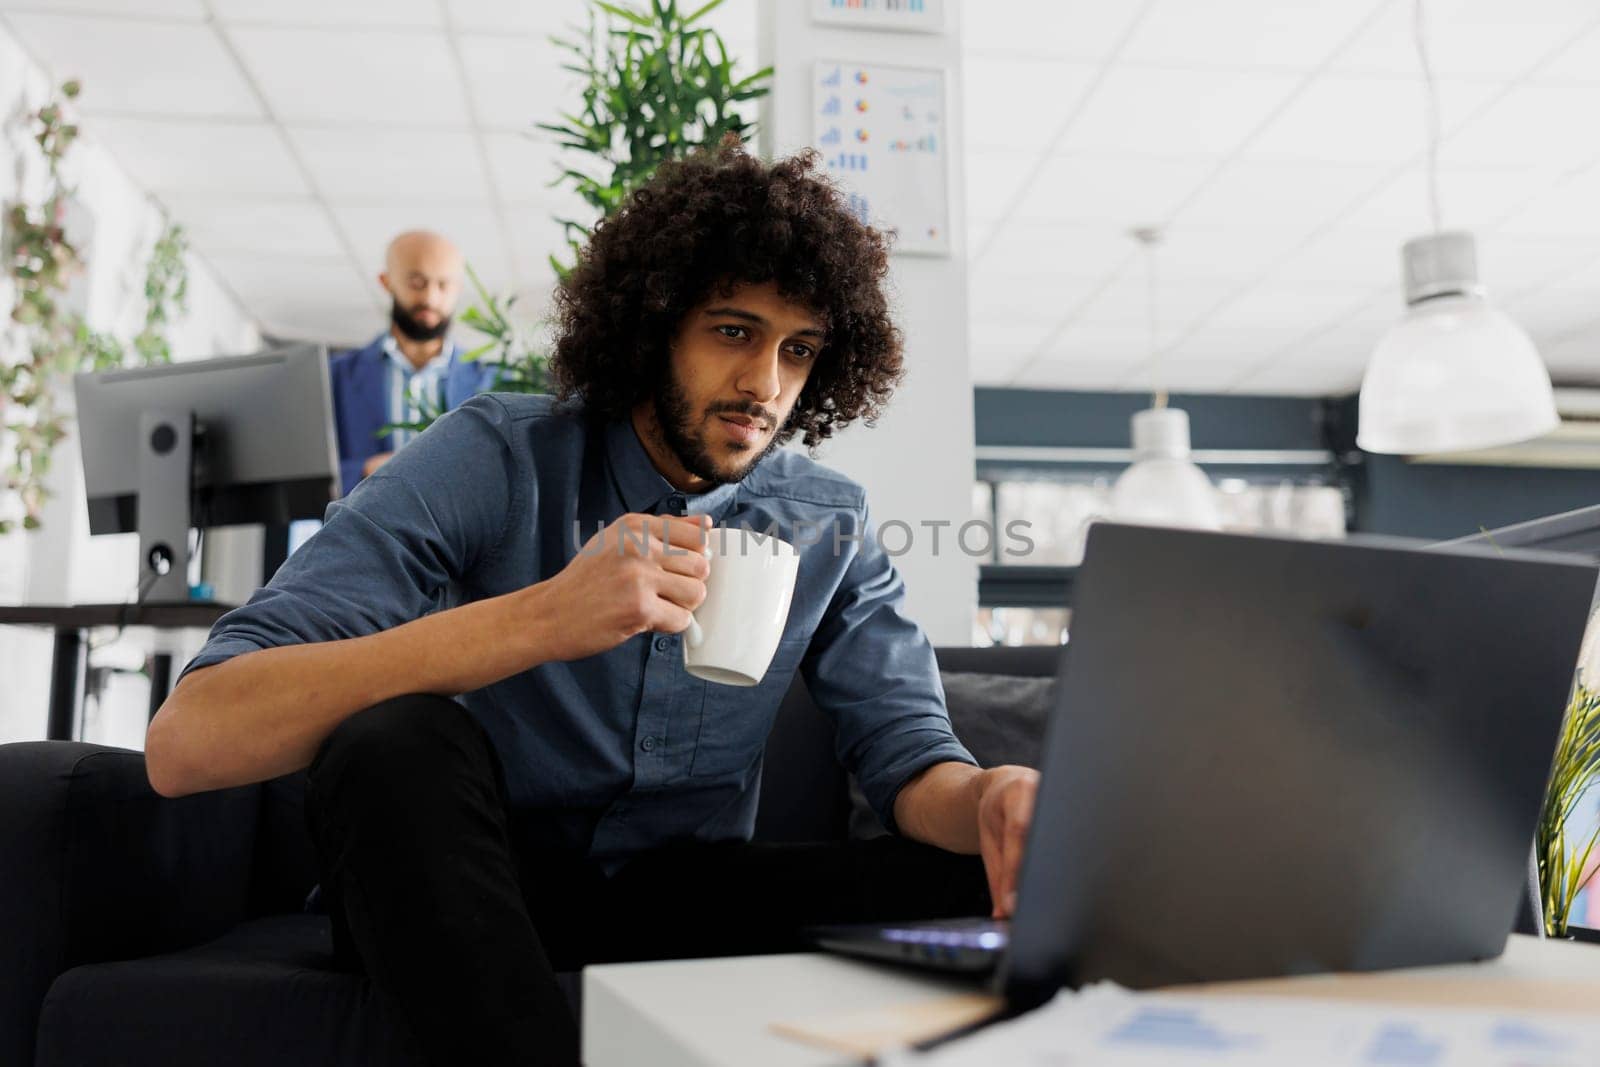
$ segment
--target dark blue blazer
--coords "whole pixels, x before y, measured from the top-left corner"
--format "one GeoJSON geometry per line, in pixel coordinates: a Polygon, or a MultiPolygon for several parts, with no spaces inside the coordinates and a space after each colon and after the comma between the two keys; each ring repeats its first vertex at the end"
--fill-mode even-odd
{"type": "MultiPolygon", "coordinates": [[[[386,374],[389,358],[382,347],[386,334],[381,334],[366,347],[335,354],[330,361],[330,380],[340,461],[341,493],[348,494],[362,478],[365,461],[376,453],[393,450],[392,434],[380,437],[378,431],[388,423],[386,374]]],[[[459,348],[453,354],[443,385],[443,408],[448,412],[476,394],[493,388],[496,370],[493,364],[461,361],[459,348]]]]}

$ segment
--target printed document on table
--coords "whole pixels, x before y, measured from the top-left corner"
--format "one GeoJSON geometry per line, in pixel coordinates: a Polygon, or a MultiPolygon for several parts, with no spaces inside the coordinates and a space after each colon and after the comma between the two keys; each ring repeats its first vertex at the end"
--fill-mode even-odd
{"type": "Polygon", "coordinates": [[[883,1067],[985,1067],[1001,1063],[1018,1067],[1174,1067],[1211,1064],[1314,1067],[1589,1067],[1600,1065],[1600,1017],[1503,1011],[1478,1007],[1458,1009],[1277,997],[1158,993],[1137,994],[1102,983],[1075,994],[1064,992],[1040,1009],[922,1053],[902,1051],[879,1058],[883,1067]]]}

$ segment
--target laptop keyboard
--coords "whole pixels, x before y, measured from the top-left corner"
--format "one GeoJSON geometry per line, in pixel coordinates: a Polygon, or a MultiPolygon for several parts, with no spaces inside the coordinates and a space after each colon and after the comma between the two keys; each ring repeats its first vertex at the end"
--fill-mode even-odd
{"type": "Polygon", "coordinates": [[[901,943],[992,951],[1004,950],[1009,940],[1009,924],[1002,920],[967,919],[921,921],[902,927],[887,926],[881,929],[880,936],[884,939],[901,943]]]}

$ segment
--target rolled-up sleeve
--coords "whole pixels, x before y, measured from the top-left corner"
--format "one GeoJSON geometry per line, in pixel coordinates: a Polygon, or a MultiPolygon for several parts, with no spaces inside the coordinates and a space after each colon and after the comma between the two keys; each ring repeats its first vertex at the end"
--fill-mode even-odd
{"type": "Polygon", "coordinates": [[[498,549],[508,527],[518,487],[527,481],[517,474],[509,443],[509,417],[502,403],[491,397],[479,397],[438,421],[344,499],[330,504],[322,528],[285,562],[267,586],[218,621],[200,652],[185,668],[184,673],[252,651],[281,646],[344,639],[379,632],[427,614],[439,606],[445,586],[498,549]]]}
{"type": "Polygon", "coordinates": [[[853,774],[883,825],[894,831],[893,805],[901,787],[919,772],[939,762],[976,762],[952,732],[933,648],[919,626],[904,614],[904,584],[888,555],[879,546],[866,509],[839,517],[840,526],[853,525],[840,539],[854,554],[817,630],[801,669],[813,701],[835,721],[837,757],[853,774]]]}

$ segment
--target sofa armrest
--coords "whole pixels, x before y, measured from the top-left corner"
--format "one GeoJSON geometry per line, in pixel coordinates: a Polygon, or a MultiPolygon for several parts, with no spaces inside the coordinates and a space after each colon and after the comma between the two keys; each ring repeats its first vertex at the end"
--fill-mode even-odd
{"type": "Polygon", "coordinates": [[[77,742],[27,742],[0,746],[0,934],[0,1063],[30,1064],[38,1010],[52,981],[65,970],[83,963],[135,958],[180,948],[218,936],[248,915],[253,847],[259,806],[258,787],[252,786],[173,800],[161,797],[148,785],[142,753],[77,742]]]}

